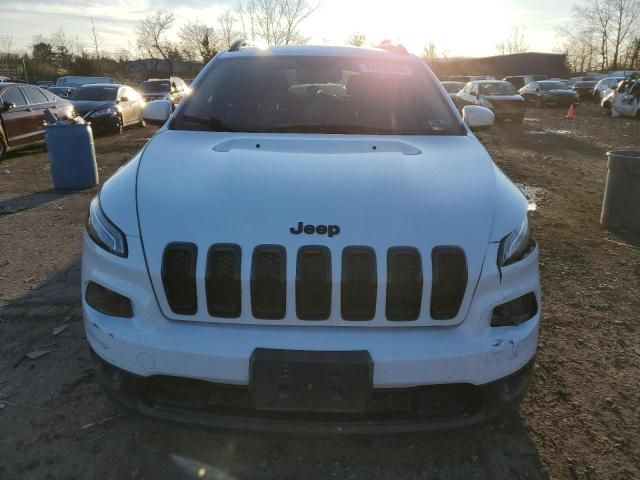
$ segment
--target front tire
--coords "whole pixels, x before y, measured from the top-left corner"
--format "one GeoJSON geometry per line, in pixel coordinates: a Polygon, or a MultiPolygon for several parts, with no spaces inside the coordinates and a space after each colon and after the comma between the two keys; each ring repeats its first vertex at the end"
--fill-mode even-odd
{"type": "Polygon", "coordinates": [[[0,161],[4,160],[6,157],[8,151],[8,147],[4,138],[2,134],[0,134],[0,161]]]}

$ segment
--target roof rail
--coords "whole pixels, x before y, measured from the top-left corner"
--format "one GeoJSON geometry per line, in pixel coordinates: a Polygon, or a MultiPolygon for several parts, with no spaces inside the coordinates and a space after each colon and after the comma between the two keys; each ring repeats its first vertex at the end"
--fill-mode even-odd
{"type": "Polygon", "coordinates": [[[233,52],[238,51],[242,48],[250,47],[250,43],[246,40],[244,39],[240,39],[233,42],[228,50],[229,52],[233,52]]]}

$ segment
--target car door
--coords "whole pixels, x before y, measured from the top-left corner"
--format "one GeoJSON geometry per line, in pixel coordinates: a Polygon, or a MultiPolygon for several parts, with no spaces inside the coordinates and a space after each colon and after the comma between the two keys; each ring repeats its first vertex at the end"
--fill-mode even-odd
{"type": "Polygon", "coordinates": [[[0,96],[0,106],[5,102],[10,102],[16,105],[12,108],[1,112],[0,115],[5,138],[9,147],[13,147],[30,143],[35,141],[34,136],[32,118],[32,112],[27,100],[18,86],[11,86],[3,90],[0,96]]]}
{"type": "Polygon", "coordinates": [[[142,108],[143,104],[141,95],[132,88],[130,87],[125,87],[126,94],[131,103],[131,107],[130,110],[131,114],[131,118],[130,122],[133,124],[136,124],[142,121],[142,108]]]}
{"type": "Polygon", "coordinates": [[[122,118],[123,126],[129,125],[135,122],[137,120],[135,118],[137,114],[134,108],[134,101],[129,97],[129,93],[126,87],[121,87],[118,91],[117,97],[120,110],[122,118]]]}
{"type": "MultiPolygon", "coordinates": [[[[44,133],[45,111],[48,107],[52,107],[53,105],[49,100],[44,92],[38,87],[25,85],[20,87],[28,101],[32,113],[31,120],[35,140],[44,140],[44,133]]],[[[55,109],[51,109],[55,112],[55,109]]]]}

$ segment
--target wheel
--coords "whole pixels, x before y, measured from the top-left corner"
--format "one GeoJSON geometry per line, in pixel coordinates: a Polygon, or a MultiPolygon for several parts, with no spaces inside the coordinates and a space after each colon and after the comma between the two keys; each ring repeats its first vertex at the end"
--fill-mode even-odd
{"type": "Polygon", "coordinates": [[[8,148],[2,134],[0,134],[0,161],[1,161],[6,158],[8,148]]]}
{"type": "Polygon", "coordinates": [[[602,106],[603,110],[605,114],[610,116],[612,114],[611,103],[609,102],[605,102],[602,106]]]}
{"type": "Polygon", "coordinates": [[[118,115],[116,125],[114,126],[113,133],[117,134],[121,134],[122,133],[124,128],[123,124],[123,120],[121,115],[118,115]]]}

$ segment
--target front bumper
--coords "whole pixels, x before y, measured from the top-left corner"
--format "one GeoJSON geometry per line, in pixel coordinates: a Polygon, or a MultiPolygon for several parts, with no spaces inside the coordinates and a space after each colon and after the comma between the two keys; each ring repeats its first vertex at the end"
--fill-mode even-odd
{"type": "MultiPolygon", "coordinates": [[[[540,296],[537,249],[523,260],[498,271],[495,262],[486,262],[465,320],[456,326],[402,327],[261,325],[175,321],[163,316],[151,286],[139,238],[128,236],[129,258],[120,258],[106,252],[91,241],[85,233],[82,263],[82,287],[84,324],[89,345],[106,369],[119,372],[127,388],[107,388],[107,392],[117,401],[146,414],[214,426],[268,430],[273,423],[289,425],[292,419],[263,417],[248,409],[228,413],[163,405],[150,400],[145,392],[161,378],[186,383],[187,387],[238,389],[241,397],[249,384],[250,360],[255,349],[323,351],[368,351],[373,364],[372,387],[376,395],[419,397],[433,388],[438,395],[451,389],[456,391],[455,400],[468,398],[474,401],[434,418],[431,414],[423,418],[411,411],[404,411],[389,418],[359,416],[352,430],[409,430],[461,426],[487,418],[520,398],[520,390],[503,398],[495,395],[512,375],[523,376],[536,351],[540,313],[518,326],[492,328],[488,325],[491,312],[495,306],[533,291],[540,306],[540,296]],[[134,318],[109,317],[89,306],[84,299],[85,288],[92,281],[132,299],[134,318]]],[[[345,428],[346,417],[340,415],[333,423],[323,417],[316,426],[318,431],[334,431],[345,428]]],[[[298,425],[309,420],[306,416],[283,429],[291,431],[306,430],[298,425]]],[[[486,255],[496,258],[498,243],[489,245],[486,255]]]]}
{"type": "Polygon", "coordinates": [[[104,115],[93,117],[87,117],[86,121],[90,122],[93,130],[97,132],[109,132],[118,130],[121,122],[120,117],[116,114],[110,114],[108,115],[104,115]]]}
{"type": "Polygon", "coordinates": [[[121,370],[107,363],[92,351],[98,365],[98,380],[102,389],[112,401],[129,410],[151,417],[215,429],[260,432],[278,432],[294,434],[368,434],[412,432],[456,428],[471,425],[515,409],[527,392],[533,364],[532,359],[516,372],[506,377],[484,385],[450,384],[394,389],[374,389],[368,400],[367,411],[360,413],[314,413],[258,411],[252,407],[248,387],[208,383],[204,381],[169,377],[140,377],[121,370]]]}

